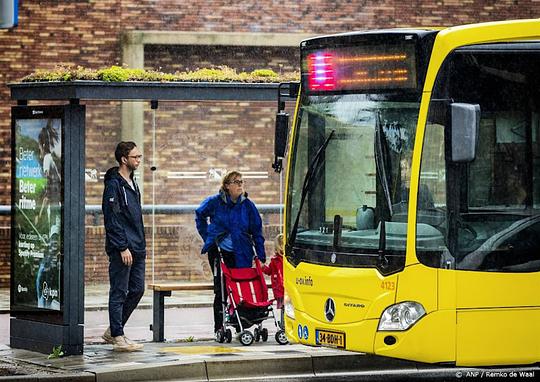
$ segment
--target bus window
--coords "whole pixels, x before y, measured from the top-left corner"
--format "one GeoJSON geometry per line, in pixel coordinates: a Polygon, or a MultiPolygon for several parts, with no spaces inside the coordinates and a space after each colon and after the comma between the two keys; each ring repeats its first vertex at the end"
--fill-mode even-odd
{"type": "Polygon", "coordinates": [[[304,261],[341,266],[363,267],[376,265],[379,253],[381,224],[386,224],[387,252],[390,264],[387,271],[396,271],[404,265],[404,259],[407,227],[407,207],[410,173],[408,167],[411,161],[418,108],[418,96],[396,97],[392,98],[381,94],[308,95],[302,99],[299,112],[300,123],[295,135],[289,191],[288,218],[288,237],[295,235],[294,244],[296,248],[290,261],[304,261]],[[333,223],[337,215],[342,221],[342,230],[336,247],[333,223]],[[316,160],[313,174],[306,187],[305,181],[308,168],[316,160]],[[331,253],[337,254],[332,263],[331,253]],[[322,147],[324,151],[316,158],[322,147]]]}
{"type": "Polygon", "coordinates": [[[444,127],[429,113],[424,140],[419,185],[417,221],[417,234],[416,241],[418,258],[424,264],[435,267],[444,266],[444,259],[448,259],[448,252],[445,240],[446,224],[446,178],[444,154],[444,127]],[[420,190],[428,190],[433,204],[432,208],[428,208],[420,202],[420,190]]]}
{"type": "Polygon", "coordinates": [[[540,54],[520,52],[517,59],[517,51],[502,45],[460,48],[449,56],[438,75],[434,89],[425,133],[420,175],[420,188],[427,187],[432,191],[436,213],[418,205],[417,230],[417,254],[420,262],[433,267],[453,267],[464,270],[495,272],[530,272],[540,270],[540,210],[540,152],[539,131],[540,96],[536,70],[540,64],[540,54]],[[450,128],[447,124],[448,118],[440,117],[440,101],[479,104],[481,116],[476,157],[471,163],[453,163],[445,155],[445,132],[450,128]],[[437,235],[427,234],[426,226],[437,229],[437,235]]]}

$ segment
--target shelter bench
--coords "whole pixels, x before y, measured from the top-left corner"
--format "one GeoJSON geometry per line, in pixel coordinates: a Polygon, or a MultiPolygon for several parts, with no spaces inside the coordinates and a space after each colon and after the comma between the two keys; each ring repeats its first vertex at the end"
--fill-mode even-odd
{"type": "MultiPolygon", "coordinates": [[[[153,342],[164,342],[164,316],[165,306],[164,301],[165,297],[169,297],[172,295],[172,291],[190,291],[213,290],[213,283],[210,282],[206,283],[159,283],[149,284],[148,288],[153,290],[153,322],[150,326],[150,329],[153,333],[153,342]]],[[[267,282],[267,287],[271,289],[271,284],[267,282]]]]}
{"type": "Polygon", "coordinates": [[[190,291],[213,290],[213,283],[208,283],[155,283],[149,285],[149,289],[153,289],[153,322],[150,326],[150,329],[153,333],[153,342],[164,342],[164,298],[172,295],[172,291],[190,291]]]}

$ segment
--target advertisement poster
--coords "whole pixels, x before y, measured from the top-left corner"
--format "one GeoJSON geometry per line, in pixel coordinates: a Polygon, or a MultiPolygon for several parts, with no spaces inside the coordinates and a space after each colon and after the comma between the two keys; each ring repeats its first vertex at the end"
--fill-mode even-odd
{"type": "Polygon", "coordinates": [[[12,306],[26,310],[42,309],[60,311],[62,251],[61,235],[62,219],[62,141],[62,120],[58,118],[33,118],[31,119],[15,119],[15,143],[14,216],[14,236],[12,280],[13,296],[12,306]]]}

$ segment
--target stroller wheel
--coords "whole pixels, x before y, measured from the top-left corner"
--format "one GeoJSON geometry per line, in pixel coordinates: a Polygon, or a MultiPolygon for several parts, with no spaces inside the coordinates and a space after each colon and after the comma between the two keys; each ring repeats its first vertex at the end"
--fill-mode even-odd
{"type": "Polygon", "coordinates": [[[224,337],[225,337],[225,341],[228,343],[231,343],[232,339],[232,333],[230,329],[226,329],[224,337]]]}
{"type": "Polygon", "coordinates": [[[261,338],[261,333],[259,329],[260,328],[255,328],[254,331],[254,338],[255,342],[259,342],[261,338]]]}
{"type": "Polygon", "coordinates": [[[215,340],[220,343],[223,343],[225,340],[225,334],[223,329],[218,329],[215,334],[215,340]]]}
{"type": "Polygon", "coordinates": [[[241,332],[239,336],[239,340],[244,346],[248,346],[252,344],[254,340],[252,333],[247,330],[245,330],[241,332]]]}
{"type": "Polygon", "coordinates": [[[275,335],[275,341],[281,345],[284,345],[288,343],[288,340],[285,334],[284,330],[278,330],[275,335]]]}
{"type": "Polygon", "coordinates": [[[268,332],[267,328],[263,328],[261,331],[261,333],[262,341],[265,342],[268,340],[268,332]]]}

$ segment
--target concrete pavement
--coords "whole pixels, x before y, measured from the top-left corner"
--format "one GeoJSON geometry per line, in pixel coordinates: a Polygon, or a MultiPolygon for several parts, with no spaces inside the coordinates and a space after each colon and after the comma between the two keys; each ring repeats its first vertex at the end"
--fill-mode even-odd
{"type": "MultiPolygon", "coordinates": [[[[236,342],[229,344],[218,344],[208,341],[198,341],[191,343],[146,343],[143,351],[131,353],[116,353],[111,351],[111,346],[103,345],[86,345],[83,356],[73,356],[55,359],[47,359],[47,355],[9,348],[0,350],[1,357],[30,363],[43,369],[42,373],[55,371],[54,376],[64,378],[69,375],[70,380],[85,381],[134,381],[177,380],[207,380],[230,379],[242,377],[250,378],[283,375],[313,375],[330,369],[344,371],[354,366],[359,367],[358,361],[363,358],[356,354],[340,352],[330,349],[305,347],[300,345],[279,345],[270,342],[258,343],[245,347],[236,342]]],[[[414,369],[414,363],[409,366],[414,369]]]]}
{"type": "Polygon", "coordinates": [[[155,381],[163,380],[174,381],[282,381],[286,382],[311,381],[415,381],[419,380],[442,381],[477,378],[484,375],[500,380],[505,376],[525,376],[526,380],[534,380],[534,376],[540,375],[540,368],[536,366],[516,368],[457,368],[446,366],[424,364],[342,351],[298,345],[278,345],[270,341],[266,343],[256,343],[248,347],[242,346],[237,342],[229,344],[217,344],[213,341],[146,343],[142,351],[131,353],[113,353],[108,345],[87,345],[83,355],[48,360],[46,355],[0,346],[0,368],[2,359],[12,363],[23,362],[34,370],[32,375],[11,377],[4,379],[11,381],[53,381],[92,382],[155,381]]]}
{"type": "MultiPolygon", "coordinates": [[[[212,318],[211,309],[213,298],[213,291],[191,291],[189,292],[174,292],[171,297],[165,299],[166,312],[165,317],[165,338],[174,340],[192,337],[203,340],[212,338],[212,318]]],[[[85,344],[101,343],[101,336],[108,326],[107,304],[108,298],[108,285],[104,284],[85,286],[85,344]]],[[[138,307],[130,319],[126,328],[126,334],[134,340],[145,341],[152,341],[152,333],[149,329],[152,319],[152,291],[147,289],[138,307]]],[[[3,287],[0,291],[0,344],[9,344],[9,289],[3,287]]]]}
{"type": "MultiPolygon", "coordinates": [[[[85,346],[83,355],[49,359],[48,355],[9,347],[9,314],[0,314],[0,381],[80,381],[105,382],[174,380],[178,381],[269,380],[277,378],[284,381],[331,380],[389,380],[401,380],[405,375],[408,379],[454,380],[457,374],[477,370],[429,365],[319,347],[309,347],[297,344],[279,345],[274,340],[275,327],[270,319],[263,325],[269,329],[269,341],[254,343],[250,346],[242,346],[235,338],[231,344],[219,344],[210,339],[213,325],[211,303],[213,297],[211,291],[175,293],[166,300],[165,321],[165,343],[152,343],[152,332],[148,329],[152,319],[151,292],[147,291],[139,307],[130,319],[126,328],[126,335],[132,339],[145,344],[142,351],[131,353],[113,353],[111,345],[104,344],[100,337],[108,325],[107,303],[107,285],[86,287],[85,316],[85,346]],[[24,374],[9,377],[10,371],[24,374]]],[[[9,309],[9,292],[0,289],[0,310],[9,309]]],[[[525,369],[540,376],[540,367],[525,369]]]]}
{"type": "MultiPolygon", "coordinates": [[[[288,376],[293,375],[312,376],[334,371],[371,370],[382,367],[417,369],[417,364],[391,360],[381,363],[382,358],[324,348],[308,347],[296,344],[278,345],[274,339],[275,327],[272,320],[265,321],[264,325],[269,331],[269,339],[267,343],[260,342],[244,347],[235,338],[231,344],[219,344],[211,339],[213,326],[211,303],[213,298],[212,291],[188,292],[173,292],[172,296],[166,299],[165,324],[166,343],[153,343],[149,325],[152,319],[152,293],[148,290],[139,306],[130,319],[126,328],[126,336],[145,345],[143,351],[131,353],[112,352],[112,346],[103,343],[101,336],[108,325],[107,302],[107,285],[86,286],[85,295],[85,346],[83,355],[49,359],[47,355],[9,347],[9,314],[0,314],[1,331],[0,336],[0,366],[19,365],[19,371],[30,370],[30,375],[13,377],[9,380],[52,380],[89,381],[116,381],[195,380],[203,381],[238,378],[260,378],[272,376],[288,376]]],[[[9,290],[0,290],[0,311],[7,312],[9,308],[9,290]]]]}

